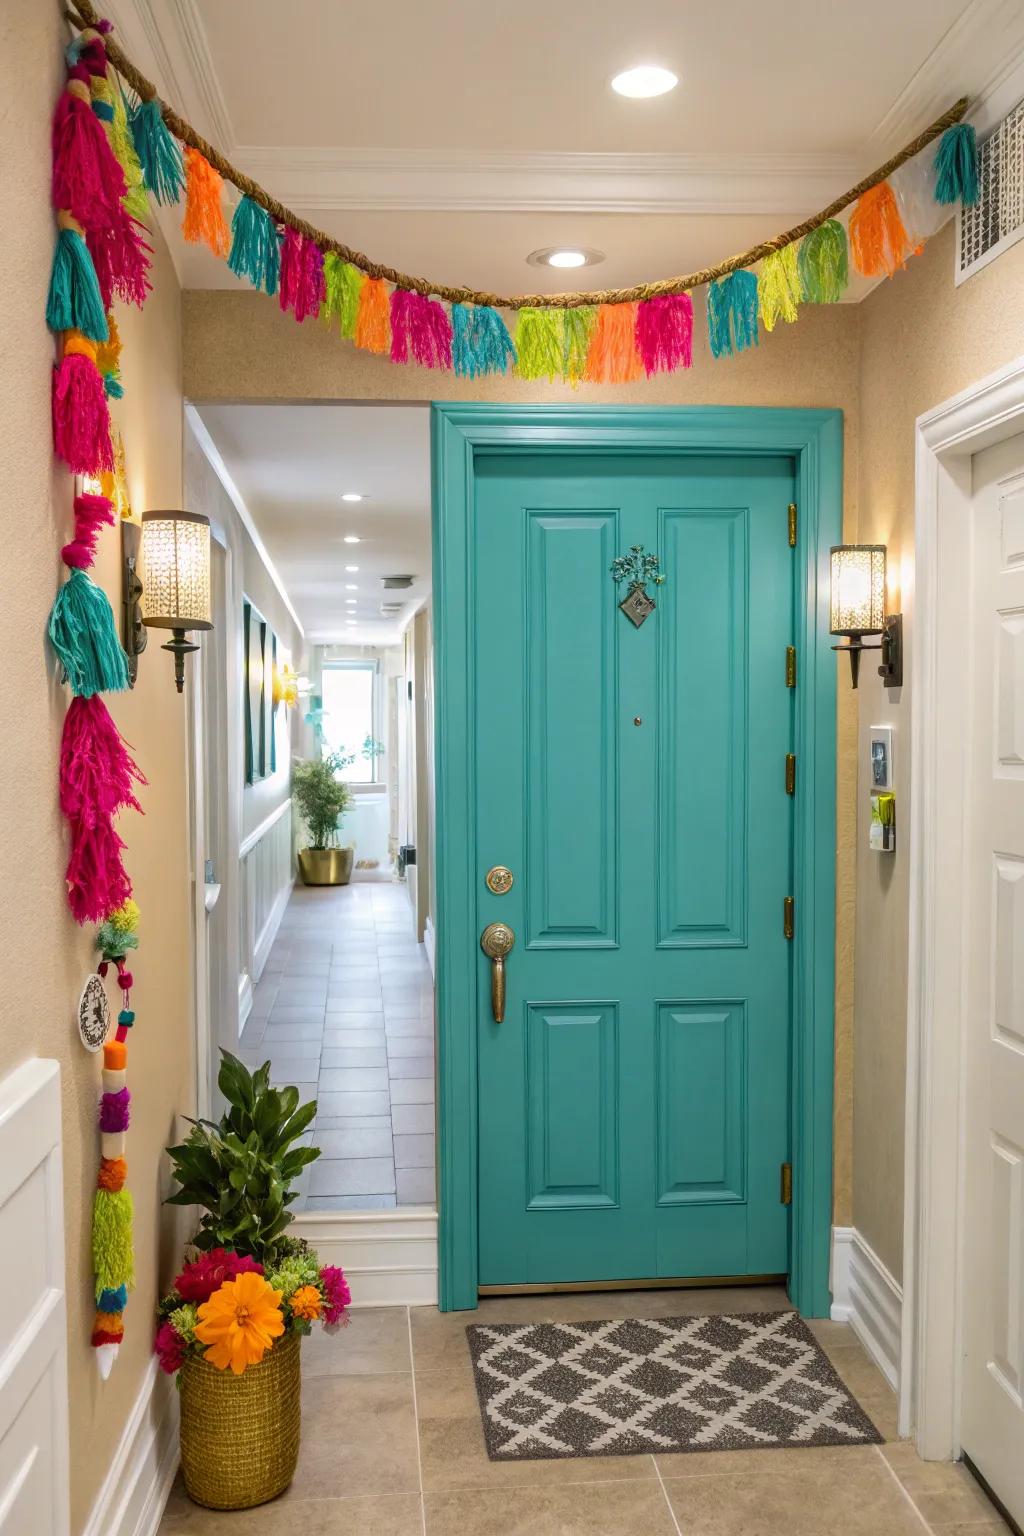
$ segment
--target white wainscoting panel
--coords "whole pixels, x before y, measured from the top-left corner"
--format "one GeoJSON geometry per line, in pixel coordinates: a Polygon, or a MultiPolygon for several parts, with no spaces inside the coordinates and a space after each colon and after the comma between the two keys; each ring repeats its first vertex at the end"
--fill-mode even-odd
{"type": "Polygon", "coordinates": [[[251,988],[260,978],[281,922],[294,882],[292,846],[291,801],[290,796],[244,839],[239,849],[240,872],[240,957],[241,969],[239,981],[241,1024],[251,1005],[251,988]]]}
{"type": "Polygon", "coordinates": [[[899,1391],[903,1300],[901,1288],[882,1262],[854,1227],[833,1227],[831,1319],[849,1323],[863,1346],[894,1390],[899,1391]]]}
{"type": "Polygon", "coordinates": [[[421,1305],[436,1305],[438,1292],[437,1271],[437,1213],[431,1209],[423,1207],[398,1210],[298,1214],[292,1228],[315,1248],[323,1263],[338,1265],[344,1270],[351,1289],[353,1307],[421,1305]]]}
{"type": "Polygon", "coordinates": [[[9,1262],[0,1267],[0,1532],[5,1536],[67,1536],[70,1531],[64,1220],[62,1187],[60,1073],[57,1062],[36,1058],[25,1063],[0,1082],[0,1245],[9,1262]]]}
{"type": "Polygon", "coordinates": [[[83,1532],[83,1536],[156,1536],[178,1465],[178,1396],[173,1380],[160,1372],[156,1359],[152,1357],[121,1438],[83,1532]]]}

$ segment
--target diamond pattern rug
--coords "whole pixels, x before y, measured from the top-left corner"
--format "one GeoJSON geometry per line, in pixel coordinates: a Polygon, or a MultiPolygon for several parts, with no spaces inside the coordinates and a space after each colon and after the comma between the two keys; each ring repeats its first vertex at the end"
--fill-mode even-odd
{"type": "Polygon", "coordinates": [[[467,1329],[488,1454],[495,1460],[879,1443],[882,1437],[839,1378],[810,1331],[794,1311],[567,1323],[470,1325],[467,1329]]]}

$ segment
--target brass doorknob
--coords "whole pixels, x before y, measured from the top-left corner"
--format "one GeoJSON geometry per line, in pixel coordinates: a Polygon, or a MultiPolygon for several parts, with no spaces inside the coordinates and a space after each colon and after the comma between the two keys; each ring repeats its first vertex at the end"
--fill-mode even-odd
{"type": "Polygon", "coordinates": [[[493,1021],[500,1024],[504,1021],[506,988],[505,959],[514,947],[515,937],[513,930],[505,923],[493,922],[484,929],[480,940],[481,948],[491,961],[491,992],[493,1021]]]}

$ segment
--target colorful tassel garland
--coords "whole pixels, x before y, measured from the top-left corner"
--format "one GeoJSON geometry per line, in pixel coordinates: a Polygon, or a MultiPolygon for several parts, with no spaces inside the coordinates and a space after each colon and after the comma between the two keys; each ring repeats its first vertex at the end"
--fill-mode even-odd
{"type": "Polygon", "coordinates": [[[800,243],[798,253],[798,271],[803,297],[810,302],[820,304],[831,304],[839,301],[849,282],[849,268],[846,232],[839,220],[831,219],[807,235],[800,243]]]}
{"type": "Polygon", "coordinates": [[[562,372],[564,337],[564,311],[552,308],[523,307],[518,313],[515,343],[517,355],[516,372],[521,379],[556,379],[562,372]]]}
{"type": "Polygon", "coordinates": [[[86,230],[86,239],[95,269],[104,305],[109,310],[115,295],[127,303],[142,307],[151,288],[148,274],[152,249],[143,237],[143,227],[120,205],[105,227],[86,230]]]}
{"type": "Polygon", "coordinates": [[[861,195],[849,220],[850,247],[854,263],[859,272],[868,277],[891,276],[903,265],[914,250],[902,220],[893,188],[884,180],[861,195]]]}
{"type": "Polygon", "coordinates": [[[101,495],[83,493],[74,498],[75,538],[65,545],[61,552],[62,559],[68,567],[83,569],[94,564],[97,537],[102,526],[114,524],[115,518],[112,504],[109,499],[101,495]]]}
{"type": "Polygon", "coordinates": [[[48,631],[51,642],[61,662],[66,680],[74,694],[88,698],[99,692],[120,691],[128,687],[127,659],[118,639],[112,609],[105,592],[80,568],[74,568],[60,588],[50,616],[48,631]]]}
{"type": "Polygon", "coordinates": [[[127,190],[124,175],[114,156],[103,125],[92,111],[88,71],[83,65],[75,65],[70,72],[66,88],[59,99],[54,118],[52,138],[53,157],[52,200],[55,208],[69,211],[85,230],[103,226],[121,210],[121,201],[127,190]]]}
{"type": "Polygon", "coordinates": [[[622,383],[635,381],[642,376],[642,365],[636,349],[636,304],[599,305],[588,351],[585,372],[586,381],[594,383],[622,383]]]}
{"type": "Polygon", "coordinates": [[[498,311],[488,306],[453,304],[451,310],[453,334],[453,363],[456,374],[462,377],[474,378],[490,374],[506,374],[516,359],[516,351],[505,322],[498,311]]]}
{"type": "Polygon", "coordinates": [[[129,1290],[134,1289],[135,1282],[134,1259],[132,1243],[133,1205],[131,1194],[126,1188],[116,1192],[98,1188],[94,1202],[92,1237],[92,1253],[97,1297],[106,1289],[116,1289],[123,1285],[129,1290]]]}
{"type": "Polygon", "coordinates": [[[562,375],[574,388],[584,378],[590,341],[597,315],[597,306],[583,305],[564,310],[562,375]]]}
{"type": "Polygon", "coordinates": [[[47,324],[54,331],[78,330],[89,339],[100,343],[108,339],[108,326],[102,297],[94,265],[81,227],[69,212],[61,211],[58,219],[60,226],[54,257],[46,313],[47,324]]]}
{"type": "Polygon", "coordinates": [[[797,249],[795,244],[791,244],[765,257],[758,279],[758,300],[760,317],[769,333],[780,319],[788,323],[795,322],[798,317],[798,305],[803,297],[797,261],[797,249]]]}
{"type": "Polygon", "coordinates": [[[127,1287],[123,1284],[116,1288],[102,1290],[97,1300],[97,1309],[103,1313],[123,1312],[127,1304],[127,1287]]]}
{"type": "Polygon", "coordinates": [[[325,295],[324,262],[323,253],[315,242],[302,236],[289,226],[285,229],[281,252],[278,297],[281,311],[293,311],[296,320],[301,322],[310,316],[319,314],[325,295]]]}
{"type": "Polygon", "coordinates": [[[68,465],[72,473],[94,477],[115,468],[108,407],[102,379],[96,365],[97,345],[77,331],[65,332],[63,358],[54,371],[52,399],[54,450],[68,465]]]}
{"type": "MultiPolygon", "coordinates": [[[[142,810],[134,788],[146,785],[146,779],[134,761],[102,699],[95,696],[75,696],[70,702],[63,728],[59,776],[60,809],[68,819],[77,819],[93,824],[100,820],[109,820],[122,809],[142,810]]],[[[110,903],[99,916],[101,923],[129,898],[130,890],[119,901],[110,903]]]]}
{"type": "Polygon", "coordinates": [[[130,128],[132,139],[143,173],[147,188],[161,206],[179,202],[184,186],[185,179],[181,148],[168,129],[163,119],[161,105],[157,98],[138,103],[130,113],[130,128]]]}
{"type": "Polygon", "coordinates": [[[972,124],[958,123],[947,129],[941,138],[935,158],[936,182],[935,195],[938,202],[945,205],[959,203],[968,206],[976,205],[980,194],[976,130],[972,124]]]}
{"type": "Polygon", "coordinates": [[[231,226],[232,238],[228,264],[237,277],[248,279],[254,286],[272,296],[277,293],[280,267],[280,245],[275,222],[263,208],[247,196],[243,196],[235,210],[231,226]]]}
{"type": "Polygon", "coordinates": [[[186,144],[184,152],[186,183],[186,203],[182,226],[183,238],[191,244],[205,243],[213,254],[222,259],[227,258],[230,247],[230,238],[222,206],[223,181],[219,173],[199,151],[186,144]]]}
{"type": "Polygon", "coordinates": [[[672,372],[680,368],[690,368],[692,363],[693,306],[690,293],[659,296],[638,303],[636,310],[636,346],[648,378],[658,372],[672,372]]]}
{"type": "Polygon", "coordinates": [[[359,304],[354,338],[357,346],[376,354],[387,355],[390,351],[390,308],[386,281],[382,279],[367,278],[360,291],[359,304]]]}
{"type": "Polygon", "coordinates": [[[339,323],[342,336],[350,339],[354,338],[358,314],[361,289],[365,281],[364,274],[341,258],[335,251],[328,251],[324,258],[325,299],[320,317],[328,324],[339,323]]]}
{"type": "Polygon", "coordinates": [[[452,370],[452,323],[443,304],[417,293],[396,288],[392,291],[390,305],[391,335],[390,357],[393,363],[406,363],[411,359],[426,368],[452,370]]]}
{"type": "Polygon", "coordinates": [[[755,273],[740,269],[709,285],[707,299],[707,319],[710,350],[715,358],[730,355],[758,345],[758,282],[755,273]]]}

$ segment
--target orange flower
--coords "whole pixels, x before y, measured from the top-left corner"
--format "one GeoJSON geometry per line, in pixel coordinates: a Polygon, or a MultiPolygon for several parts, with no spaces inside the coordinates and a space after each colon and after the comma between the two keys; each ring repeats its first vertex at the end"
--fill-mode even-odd
{"type": "Polygon", "coordinates": [[[290,1301],[290,1305],[293,1316],[310,1321],[316,1320],[320,1315],[322,1304],[322,1299],[318,1290],[313,1285],[307,1285],[299,1288],[293,1294],[290,1301]]]}
{"type": "Polygon", "coordinates": [[[200,1320],[195,1330],[196,1337],[208,1347],[203,1356],[221,1371],[230,1367],[234,1374],[240,1375],[248,1365],[259,1363],[276,1338],[284,1332],[284,1321],[281,1310],[282,1292],[275,1291],[262,1274],[246,1272],[225,1283],[197,1309],[200,1320]]]}

